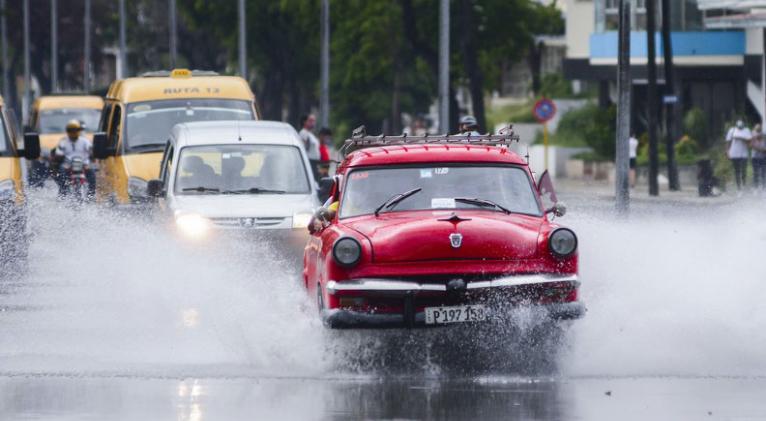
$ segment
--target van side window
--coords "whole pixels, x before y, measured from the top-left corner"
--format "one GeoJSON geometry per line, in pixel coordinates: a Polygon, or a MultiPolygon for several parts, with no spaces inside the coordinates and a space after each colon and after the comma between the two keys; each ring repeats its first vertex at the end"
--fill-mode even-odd
{"type": "Polygon", "coordinates": [[[118,143],[121,126],[121,106],[115,105],[112,115],[109,135],[108,140],[109,147],[116,148],[118,143]]]}
{"type": "Polygon", "coordinates": [[[170,178],[170,173],[172,169],[172,165],[174,153],[174,148],[168,142],[168,148],[166,151],[166,156],[164,160],[164,167],[161,176],[162,181],[163,179],[163,185],[167,190],[170,178]]]}
{"type": "Polygon", "coordinates": [[[99,122],[98,131],[104,133],[108,132],[111,113],[113,105],[107,103],[104,107],[101,114],[101,118],[99,122]]]}

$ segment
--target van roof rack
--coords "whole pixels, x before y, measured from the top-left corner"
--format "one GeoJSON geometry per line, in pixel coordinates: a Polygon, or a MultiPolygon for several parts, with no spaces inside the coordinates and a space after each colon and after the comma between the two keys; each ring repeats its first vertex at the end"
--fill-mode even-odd
{"type": "Polygon", "coordinates": [[[361,126],[355,129],[352,133],[352,137],[346,140],[340,150],[344,157],[357,150],[373,147],[377,147],[403,145],[467,145],[490,146],[509,146],[514,142],[519,142],[519,136],[513,130],[513,126],[510,125],[500,130],[497,134],[464,135],[460,134],[456,135],[442,134],[434,135],[412,136],[404,134],[395,136],[380,135],[376,136],[367,135],[365,126],[361,126]]]}
{"type": "MultiPolygon", "coordinates": [[[[174,75],[174,72],[181,71],[183,69],[176,69],[172,70],[164,70],[150,71],[142,73],[139,77],[170,77],[174,75]]],[[[191,76],[218,76],[219,74],[218,72],[207,70],[191,70],[191,76]]]]}

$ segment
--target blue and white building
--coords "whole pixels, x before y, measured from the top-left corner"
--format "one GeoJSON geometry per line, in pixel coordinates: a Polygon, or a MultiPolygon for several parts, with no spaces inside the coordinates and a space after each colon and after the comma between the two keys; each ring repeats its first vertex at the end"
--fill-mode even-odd
{"type": "MultiPolygon", "coordinates": [[[[708,114],[712,130],[723,131],[727,122],[736,116],[745,115],[752,120],[763,120],[766,107],[763,66],[763,29],[754,27],[749,29],[731,22],[734,16],[742,14],[761,16],[766,24],[766,13],[760,15],[754,8],[759,6],[766,7],[766,1],[704,0],[672,0],[671,5],[671,35],[676,78],[676,95],[683,111],[697,106],[708,114]]],[[[566,0],[566,56],[563,68],[565,76],[574,82],[576,88],[598,86],[600,102],[607,103],[616,99],[616,70],[618,46],[618,0],[566,0]]],[[[632,0],[631,5],[631,58],[633,85],[634,125],[641,133],[645,120],[647,73],[647,44],[645,0],[632,0]]],[[[657,0],[657,20],[656,46],[660,97],[664,94],[663,48],[659,31],[661,27],[661,0],[657,0]]]]}

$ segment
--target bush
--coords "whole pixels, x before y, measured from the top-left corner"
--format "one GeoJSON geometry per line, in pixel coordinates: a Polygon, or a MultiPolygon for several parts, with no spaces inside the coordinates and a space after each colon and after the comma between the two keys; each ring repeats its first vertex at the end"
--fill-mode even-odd
{"type": "Polygon", "coordinates": [[[552,136],[551,143],[556,145],[577,147],[588,146],[592,148],[595,156],[605,160],[613,160],[615,155],[615,129],[616,109],[615,105],[605,109],[591,103],[581,108],[572,110],[562,116],[556,133],[552,136]]]}
{"type": "Polygon", "coordinates": [[[571,85],[571,82],[565,79],[563,75],[559,73],[551,73],[543,76],[541,80],[540,95],[547,98],[569,98],[574,96],[571,85]]]}
{"type": "Polygon", "coordinates": [[[702,109],[696,107],[689,110],[685,115],[683,119],[683,125],[686,135],[694,141],[698,146],[698,151],[702,153],[707,153],[709,149],[713,146],[708,129],[708,122],[707,117],[702,109]]]}

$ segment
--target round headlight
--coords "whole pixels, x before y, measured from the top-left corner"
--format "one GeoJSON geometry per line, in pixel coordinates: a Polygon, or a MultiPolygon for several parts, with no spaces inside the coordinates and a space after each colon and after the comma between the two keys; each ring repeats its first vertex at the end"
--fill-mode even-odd
{"type": "Polygon", "coordinates": [[[349,237],[345,237],[337,240],[333,247],[333,257],[341,266],[353,266],[361,259],[361,246],[357,240],[349,237]]]}
{"type": "Polygon", "coordinates": [[[560,228],[553,231],[549,238],[549,250],[555,255],[559,257],[566,257],[575,252],[578,243],[576,235],[572,230],[565,228],[560,228]]]}

